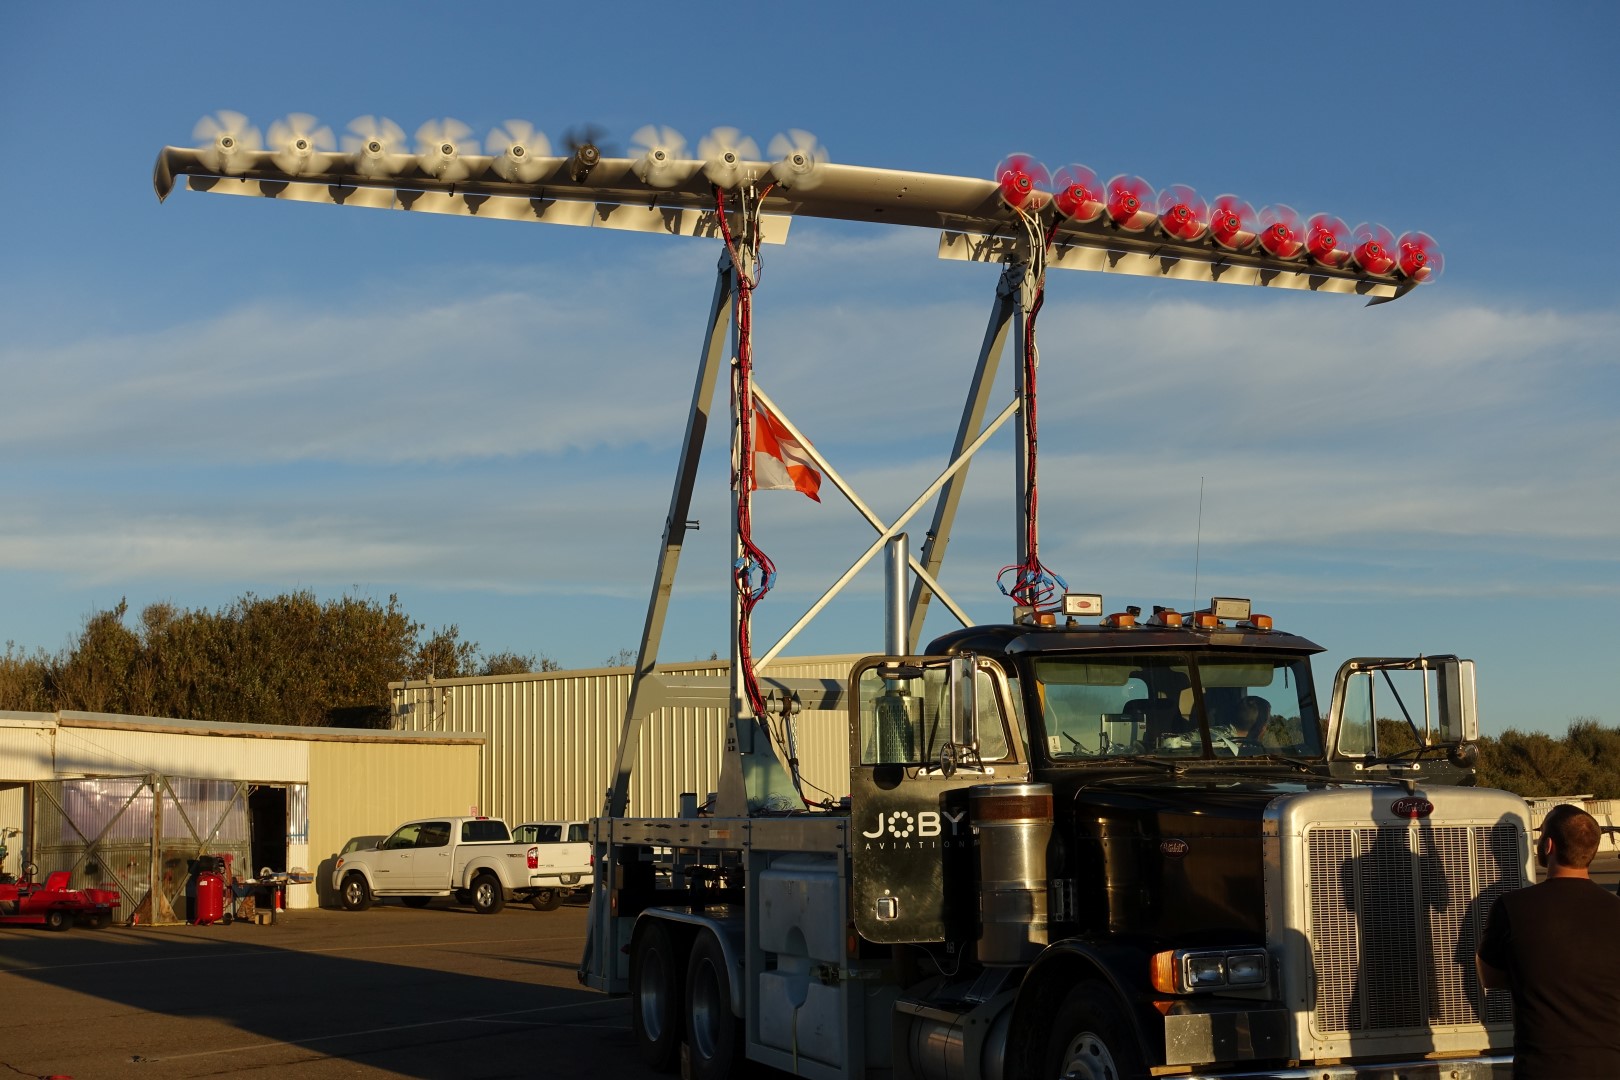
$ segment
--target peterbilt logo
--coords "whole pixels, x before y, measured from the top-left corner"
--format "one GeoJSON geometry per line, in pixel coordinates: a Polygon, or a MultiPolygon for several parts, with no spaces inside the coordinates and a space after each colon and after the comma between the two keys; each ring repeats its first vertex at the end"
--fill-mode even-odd
{"type": "Polygon", "coordinates": [[[1160,853],[1169,858],[1182,858],[1190,851],[1190,845],[1186,840],[1178,838],[1162,839],[1159,845],[1160,853]]]}
{"type": "Polygon", "coordinates": [[[1398,817],[1410,819],[1426,818],[1432,814],[1435,808],[1433,803],[1424,797],[1402,797],[1391,804],[1391,812],[1398,817]]]}

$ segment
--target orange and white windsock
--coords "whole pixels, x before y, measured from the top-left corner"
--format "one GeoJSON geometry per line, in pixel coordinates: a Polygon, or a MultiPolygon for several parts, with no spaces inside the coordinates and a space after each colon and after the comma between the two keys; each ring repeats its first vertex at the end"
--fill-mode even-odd
{"type": "Polygon", "coordinates": [[[819,503],[820,473],[814,467],[812,459],[804,444],[792,435],[784,423],[765,406],[755,394],[754,405],[756,422],[753,428],[754,454],[753,487],[757,490],[797,490],[819,503]]]}

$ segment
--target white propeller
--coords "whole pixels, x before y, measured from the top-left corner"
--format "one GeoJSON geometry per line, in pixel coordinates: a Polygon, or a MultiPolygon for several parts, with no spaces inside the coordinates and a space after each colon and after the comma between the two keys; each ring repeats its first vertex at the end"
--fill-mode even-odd
{"type": "Polygon", "coordinates": [[[318,151],[329,151],[335,149],[335,138],[329,126],[317,126],[318,122],[311,114],[295,113],[271,124],[268,130],[268,142],[274,164],[279,170],[290,175],[299,175],[313,170],[313,155],[318,151]]]}
{"type": "Polygon", "coordinates": [[[790,129],[787,133],[775,135],[769,146],[769,155],[776,160],[771,169],[772,175],[778,184],[784,188],[804,190],[813,187],[823,177],[818,167],[829,159],[827,152],[812,133],[798,129],[790,129]]]}
{"type": "Polygon", "coordinates": [[[757,144],[732,127],[719,127],[699,142],[699,157],[704,161],[703,172],[713,185],[723,189],[736,188],[743,178],[742,162],[759,159],[757,144]]]}
{"type": "Polygon", "coordinates": [[[513,119],[492,130],[487,137],[486,148],[490,154],[495,156],[493,167],[497,174],[507,181],[518,183],[530,183],[539,178],[545,167],[544,159],[551,155],[551,146],[546,136],[527,121],[513,119]]]}
{"type": "Polygon", "coordinates": [[[637,131],[631,141],[631,153],[634,158],[631,168],[635,175],[650,187],[666,189],[675,187],[689,178],[694,170],[689,162],[683,163],[686,147],[685,139],[672,128],[647,125],[637,131]]]}
{"type": "Polygon", "coordinates": [[[394,175],[404,170],[413,160],[405,151],[406,142],[403,130],[391,120],[367,115],[352,121],[349,126],[350,133],[342,138],[343,151],[354,156],[355,171],[366,176],[385,177],[394,175]]]}
{"type": "Polygon", "coordinates": [[[250,125],[243,114],[229,110],[221,110],[215,114],[202,118],[194,128],[194,138],[206,144],[199,148],[201,161],[209,170],[229,175],[239,174],[249,167],[245,153],[259,150],[262,144],[259,131],[250,125]]]}
{"type": "Polygon", "coordinates": [[[453,182],[466,178],[472,172],[472,166],[462,155],[464,149],[476,152],[477,142],[466,142],[472,131],[466,124],[454,119],[446,118],[441,120],[431,120],[423,124],[416,133],[416,159],[422,173],[444,181],[453,182]]]}

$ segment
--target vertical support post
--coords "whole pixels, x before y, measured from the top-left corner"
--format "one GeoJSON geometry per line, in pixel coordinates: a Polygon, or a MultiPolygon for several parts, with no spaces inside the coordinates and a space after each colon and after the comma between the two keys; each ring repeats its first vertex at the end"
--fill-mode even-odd
{"type": "Polygon", "coordinates": [[[1015,379],[1015,396],[1020,406],[1020,415],[1015,437],[1015,517],[1017,528],[1015,559],[1021,566],[1029,563],[1031,530],[1035,525],[1031,518],[1029,502],[1029,458],[1034,410],[1029,407],[1025,357],[1028,344],[1028,314],[1033,298],[1033,283],[1025,266],[1019,266],[1020,280],[1016,290],[1012,314],[1015,379]]]}
{"type": "MultiPolygon", "coordinates": [[[[957,460],[980,432],[1000,357],[1005,345],[1008,327],[1020,303],[1025,273],[1024,263],[1007,265],[998,281],[995,300],[986,328],[973,379],[970,385],[950,460],[957,460]]],[[[948,480],[937,501],[934,516],[920,552],[919,562],[928,577],[938,579],[968,471],[965,466],[948,480]]],[[[928,604],[933,594],[919,574],[910,592],[906,654],[917,653],[928,604]]]]}
{"type": "Polygon", "coordinates": [[[886,568],[886,620],[885,651],[886,655],[909,655],[911,649],[909,629],[907,623],[908,607],[906,593],[906,585],[909,568],[909,542],[907,533],[899,533],[888,540],[886,568]]]}
{"type": "Polygon", "coordinates": [[[733,266],[728,252],[722,251],[699,365],[648,608],[619,739],[615,772],[604,810],[604,817],[622,816],[627,808],[629,779],[634,766],[642,718],[641,691],[644,679],[653,671],[686,531],[691,527],[688,514],[719,371],[722,367],[727,326],[731,323],[734,292],[733,266]]]}

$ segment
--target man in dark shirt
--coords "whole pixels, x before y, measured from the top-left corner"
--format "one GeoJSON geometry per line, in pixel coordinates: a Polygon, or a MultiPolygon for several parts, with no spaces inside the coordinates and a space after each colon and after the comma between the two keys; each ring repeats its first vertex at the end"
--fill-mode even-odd
{"type": "Polygon", "coordinates": [[[1579,807],[1562,803],[1547,814],[1535,852],[1548,877],[1542,883],[1501,896],[1491,908],[1476,960],[1482,986],[1511,989],[1515,1016],[1514,1080],[1612,1080],[1620,1076],[1620,898],[1590,880],[1588,868],[1597,850],[1600,831],[1595,818],[1579,807]]]}

